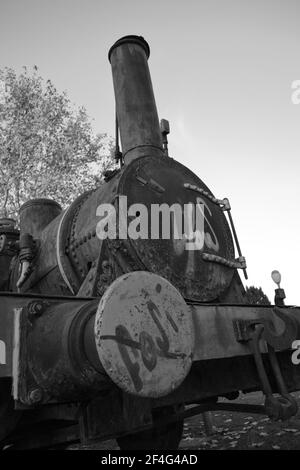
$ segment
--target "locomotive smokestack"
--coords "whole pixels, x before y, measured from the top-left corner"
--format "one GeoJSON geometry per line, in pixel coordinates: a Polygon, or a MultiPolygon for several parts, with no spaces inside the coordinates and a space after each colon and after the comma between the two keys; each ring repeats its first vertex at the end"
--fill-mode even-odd
{"type": "Polygon", "coordinates": [[[111,48],[108,56],[112,67],[112,71],[116,104],[116,109],[125,164],[129,163],[134,159],[141,156],[151,155],[164,156],[160,127],[148,64],[147,60],[150,54],[150,49],[148,44],[142,37],[134,36],[125,36],[117,41],[111,48]]]}

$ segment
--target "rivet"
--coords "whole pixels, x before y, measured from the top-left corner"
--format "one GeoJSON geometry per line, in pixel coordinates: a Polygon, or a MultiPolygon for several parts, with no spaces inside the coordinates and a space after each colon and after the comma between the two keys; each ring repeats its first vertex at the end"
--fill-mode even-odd
{"type": "Polygon", "coordinates": [[[29,392],[28,397],[29,402],[33,404],[33,403],[37,403],[41,401],[43,396],[43,394],[42,390],[37,388],[29,392]]]}

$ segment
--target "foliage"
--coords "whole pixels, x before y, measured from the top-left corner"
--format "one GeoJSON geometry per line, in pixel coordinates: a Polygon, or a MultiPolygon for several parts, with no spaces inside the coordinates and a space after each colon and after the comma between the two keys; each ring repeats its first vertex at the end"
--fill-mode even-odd
{"type": "Polygon", "coordinates": [[[246,299],[249,304],[260,305],[271,305],[271,303],[267,296],[263,291],[261,287],[258,288],[254,286],[249,286],[251,287],[246,287],[246,299]]]}
{"type": "Polygon", "coordinates": [[[96,186],[102,180],[102,172],[113,167],[112,148],[112,139],[104,134],[94,135],[85,108],[74,109],[66,93],[59,93],[50,80],[45,81],[39,76],[37,66],[30,73],[25,66],[23,71],[19,76],[11,69],[0,70],[0,215],[16,217],[21,204],[30,198],[43,197],[56,199],[62,206],[66,206],[79,194],[96,186]]]}

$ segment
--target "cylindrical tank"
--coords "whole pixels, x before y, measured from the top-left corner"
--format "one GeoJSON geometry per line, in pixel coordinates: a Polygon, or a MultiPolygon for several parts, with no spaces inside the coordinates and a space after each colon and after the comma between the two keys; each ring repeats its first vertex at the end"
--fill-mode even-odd
{"type": "MultiPolygon", "coordinates": [[[[90,318],[94,318],[97,309],[98,301],[84,301],[74,300],[74,302],[56,302],[45,307],[41,301],[33,301],[30,306],[29,314],[32,325],[27,337],[27,365],[34,380],[43,394],[43,402],[84,398],[88,399],[107,387],[108,379],[97,357],[94,335],[89,335],[87,343],[89,353],[87,356],[84,340],[86,326],[90,318]],[[40,311],[36,312],[39,307],[40,311]]],[[[27,401],[28,397],[25,395],[23,401],[27,401]]]]}
{"type": "Polygon", "coordinates": [[[20,228],[21,234],[28,233],[34,237],[32,238],[38,238],[45,227],[54,219],[61,213],[62,209],[60,205],[55,201],[50,199],[42,198],[37,199],[33,199],[26,202],[21,206],[20,211],[20,228]]]}

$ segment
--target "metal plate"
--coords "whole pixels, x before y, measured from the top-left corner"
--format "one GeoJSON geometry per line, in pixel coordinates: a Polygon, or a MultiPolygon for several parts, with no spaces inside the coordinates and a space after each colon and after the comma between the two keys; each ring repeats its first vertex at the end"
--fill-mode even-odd
{"type": "Polygon", "coordinates": [[[153,273],[139,271],[123,275],[114,281],[105,293],[100,302],[96,315],[95,328],[96,344],[100,360],[110,378],[123,390],[136,395],[148,397],[158,397],[166,395],[178,387],[187,375],[191,367],[194,342],[191,313],[179,292],[168,281],[153,273]]]}

